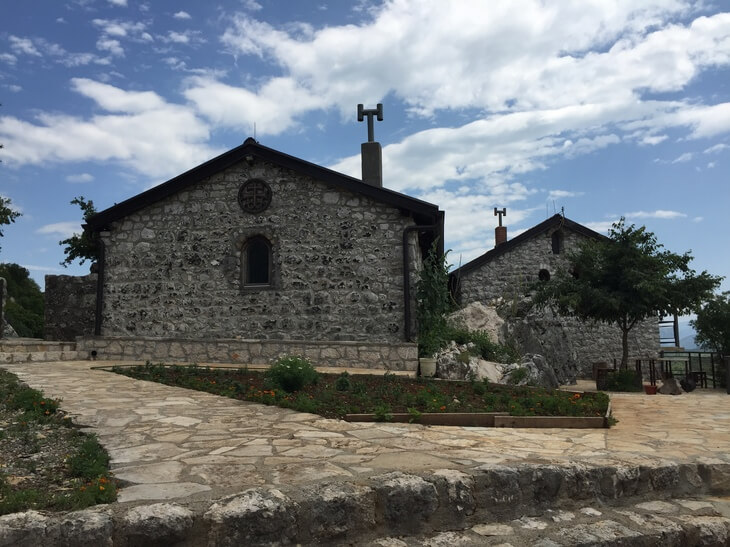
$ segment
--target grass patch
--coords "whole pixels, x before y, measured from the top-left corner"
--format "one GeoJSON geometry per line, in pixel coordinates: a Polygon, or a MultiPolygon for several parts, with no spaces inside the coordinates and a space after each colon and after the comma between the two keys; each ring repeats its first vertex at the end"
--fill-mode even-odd
{"type": "Polygon", "coordinates": [[[108,467],[109,457],[94,435],[82,434],[59,408],[59,400],[46,398],[42,393],[21,383],[15,375],[0,369],[0,460],[0,515],[33,509],[40,510],[76,510],[100,503],[108,503],[116,499],[116,483],[110,476],[108,467]]]}
{"type": "Polygon", "coordinates": [[[367,413],[376,414],[379,420],[387,421],[393,413],[409,413],[415,422],[423,412],[505,412],[517,416],[581,416],[588,417],[605,416],[610,397],[603,393],[581,395],[555,390],[522,386],[509,386],[479,382],[464,382],[442,381],[424,378],[405,378],[391,374],[379,375],[319,374],[317,381],[292,392],[272,387],[266,373],[244,369],[228,369],[191,366],[168,366],[148,363],[137,367],[113,367],[114,371],[137,379],[150,380],[174,386],[199,390],[233,398],[318,414],[330,418],[343,418],[346,414],[367,413]]]}

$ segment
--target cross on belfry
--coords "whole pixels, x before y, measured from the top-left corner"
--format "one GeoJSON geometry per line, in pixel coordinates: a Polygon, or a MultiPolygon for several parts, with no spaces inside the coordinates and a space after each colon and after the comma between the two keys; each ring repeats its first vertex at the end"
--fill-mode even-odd
{"type": "Polygon", "coordinates": [[[378,103],[376,109],[364,109],[362,104],[358,104],[357,111],[359,123],[364,120],[364,116],[367,116],[368,120],[368,142],[374,142],[374,129],[373,116],[377,116],[378,121],[383,121],[383,107],[382,103],[378,103]]]}
{"type": "Polygon", "coordinates": [[[494,211],[494,216],[499,216],[499,226],[502,226],[502,217],[507,215],[506,214],[506,208],[502,208],[501,210],[498,210],[495,206],[494,211]]]}

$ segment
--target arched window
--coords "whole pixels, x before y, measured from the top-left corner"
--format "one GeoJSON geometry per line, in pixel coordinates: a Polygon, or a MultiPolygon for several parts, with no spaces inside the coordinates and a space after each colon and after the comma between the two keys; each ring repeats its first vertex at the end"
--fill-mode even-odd
{"type": "Polygon", "coordinates": [[[267,239],[262,236],[255,236],[248,239],[244,244],[242,250],[242,266],[243,282],[244,286],[267,286],[271,285],[272,264],[272,258],[271,245],[267,239]]]}
{"type": "Polygon", "coordinates": [[[560,254],[563,250],[564,241],[564,237],[562,231],[558,230],[552,234],[552,254],[560,254]]]}
{"type": "Polygon", "coordinates": [[[550,275],[549,271],[546,269],[542,269],[539,271],[538,278],[539,280],[544,282],[549,281],[551,276],[550,275]]]}

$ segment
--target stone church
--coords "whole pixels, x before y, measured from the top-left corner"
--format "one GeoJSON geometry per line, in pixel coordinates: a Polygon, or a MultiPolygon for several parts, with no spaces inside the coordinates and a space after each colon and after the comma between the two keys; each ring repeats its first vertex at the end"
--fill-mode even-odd
{"type": "MultiPolygon", "coordinates": [[[[495,209],[495,215],[500,214],[500,225],[495,230],[495,247],[450,273],[450,283],[457,300],[462,307],[474,302],[499,307],[501,315],[506,318],[502,334],[504,341],[512,341],[525,353],[537,353],[545,356],[548,363],[561,363],[561,367],[573,370],[579,376],[590,377],[593,362],[620,359],[622,353],[620,331],[614,326],[581,322],[573,318],[554,315],[550,310],[540,311],[532,309],[524,296],[530,285],[539,280],[548,282],[559,268],[568,269],[566,253],[577,249],[580,243],[586,239],[605,239],[606,237],[558,213],[508,241],[506,226],[502,226],[501,212],[495,209]]],[[[630,358],[654,358],[660,348],[658,318],[637,324],[629,335],[630,358]]]]}
{"type": "Polygon", "coordinates": [[[321,364],[363,365],[415,370],[417,363],[415,336],[415,283],[422,259],[434,242],[443,242],[443,212],[435,205],[383,188],[379,177],[364,177],[364,182],[268,148],[249,138],[240,146],[162,184],[103,211],[89,220],[88,226],[101,241],[94,336],[82,339],[80,348],[106,359],[140,359],[171,358],[182,361],[266,362],[282,354],[303,354],[321,364]]]}
{"type": "MultiPolygon", "coordinates": [[[[98,213],[84,226],[97,236],[101,248],[97,272],[86,277],[50,276],[46,278],[46,339],[77,339],[77,347],[99,359],[154,360],[193,362],[267,363],[284,354],[300,354],[321,365],[364,366],[405,370],[417,370],[415,285],[425,255],[434,244],[443,253],[444,213],[437,206],[382,187],[381,147],[373,138],[373,116],[382,119],[382,108],[365,110],[358,106],[358,119],[368,118],[369,141],[362,144],[362,181],[263,146],[250,137],[241,145],[162,184],[98,213]]],[[[451,273],[453,292],[462,305],[518,299],[533,279],[547,280],[581,239],[605,237],[558,214],[508,241],[500,219],[495,248],[451,273]]],[[[508,319],[504,341],[517,342],[521,351],[544,354],[549,362],[570,362],[585,373],[592,361],[621,355],[616,333],[567,318],[525,316],[508,319]]],[[[636,328],[632,347],[645,358],[658,350],[658,326],[649,323],[636,328]]]]}

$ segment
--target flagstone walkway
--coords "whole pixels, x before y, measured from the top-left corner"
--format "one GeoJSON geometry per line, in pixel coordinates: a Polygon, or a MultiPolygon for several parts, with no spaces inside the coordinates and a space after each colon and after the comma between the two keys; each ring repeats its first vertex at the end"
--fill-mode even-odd
{"type": "Polygon", "coordinates": [[[254,486],[305,483],[328,479],[365,477],[388,470],[419,472],[434,469],[474,469],[486,464],[535,463],[606,465],[652,465],[675,462],[730,463],[730,396],[720,391],[699,390],[678,396],[612,394],[613,413],[620,423],[610,429],[511,429],[422,426],[414,424],[378,424],[350,423],[139,380],[92,368],[93,361],[70,362],[9,364],[1,365],[48,396],[63,398],[61,406],[80,424],[93,430],[110,453],[114,475],[128,485],[120,492],[120,502],[167,499],[193,502],[235,493],[254,486]]]}

